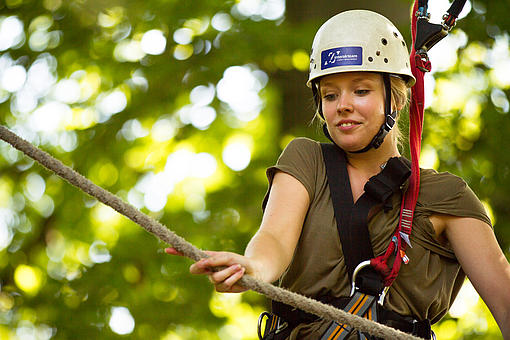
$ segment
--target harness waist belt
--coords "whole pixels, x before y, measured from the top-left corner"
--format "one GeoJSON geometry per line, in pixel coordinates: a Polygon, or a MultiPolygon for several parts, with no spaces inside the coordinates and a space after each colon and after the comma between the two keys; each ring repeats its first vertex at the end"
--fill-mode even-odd
{"type": "MultiPolygon", "coordinates": [[[[377,322],[410,334],[426,339],[430,339],[432,334],[430,320],[427,319],[419,321],[409,316],[403,316],[397,313],[387,309],[377,303],[377,322]]],[[[318,316],[276,301],[272,301],[272,312],[288,323],[290,328],[293,328],[302,323],[311,323],[320,320],[318,316]]],[[[349,297],[333,298],[324,297],[317,300],[343,310],[347,304],[352,300],[349,297]]]]}
{"type": "MultiPolygon", "coordinates": [[[[304,323],[311,323],[318,320],[320,318],[315,315],[277,301],[272,301],[272,312],[280,317],[284,320],[289,323],[289,326],[293,328],[299,324],[304,323]]],[[[343,309],[347,305],[351,299],[346,297],[338,298],[323,297],[317,300],[335,307],[339,309],[343,309]]]]}

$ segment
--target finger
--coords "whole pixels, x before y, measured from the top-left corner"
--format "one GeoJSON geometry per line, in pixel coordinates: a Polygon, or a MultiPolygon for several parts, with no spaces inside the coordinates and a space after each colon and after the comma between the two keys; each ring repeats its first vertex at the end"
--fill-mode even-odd
{"type": "Polygon", "coordinates": [[[169,247],[164,249],[165,253],[166,253],[170,255],[184,256],[184,254],[178,251],[174,248],[173,247],[169,247]]]}
{"type": "Polygon", "coordinates": [[[234,265],[233,260],[223,254],[215,253],[215,256],[213,257],[204,258],[196,262],[190,266],[190,273],[195,274],[199,274],[210,273],[214,271],[218,272],[229,266],[234,265]]]}
{"type": "Polygon", "coordinates": [[[241,292],[246,290],[245,288],[237,284],[237,283],[243,276],[245,272],[245,268],[240,268],[240,269],[221,283],[215,285],[218,292],[230,292],[234,293],[241,292]]]}
{"type": "Polygon", "coordinates": [[[236,254],[225,252],[220,252],[206,251],[206,252],[209,256],[207,259],[207,264],[211,267],[224,267],[229,266],[240,263],[240,256],[236,254]]]}
{"type": "Polygon", "coordinates": [[[226,286],[231,290],[243,276],[245,272],[245,270],[246,269],[242,268],[226,279],[223,283],[226,286]]]}
{"type": "Polygon", "coordinates": [[[235,264],[217,272],[211,273],[210,277],[212,280],[213,284],[218,284],[223,283],[229,278],[233,275],[238,272],[242,269],[241,265],[237,264],[235,264]]]}
{"type": "Polygon", "coordinates": [[[207,274],[212,273],[212,270],[210,264],[208,263],[208,259],[201,259],[195,263],[190,266],[190,273],[193,274],[197,275],[202,274],[207,274]]]}

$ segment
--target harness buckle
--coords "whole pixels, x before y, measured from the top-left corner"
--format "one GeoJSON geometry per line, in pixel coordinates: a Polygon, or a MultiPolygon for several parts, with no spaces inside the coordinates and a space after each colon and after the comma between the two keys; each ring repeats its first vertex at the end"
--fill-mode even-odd
{"type": "Polygon", "coordinates": [[[257,326],[257,333],[259,340],[270,339],[278,339],[279,337],[275,338],[273,337],[279,334],[285,330],[289,327],[289,323],[285,321],[277,315],[265,311],[260,314],[258,319],[257,326]],[[264,327],[264,334],[262,334],[262,324],[266,316],[267,319],[266,324],[264,327]],[[269,321],[272,324],[268,324],[269,321]],[[269,338],[265,337],[269,335],[269,338]]]}
{"type": "Polygon", "coordinates": [[[257,333],[259,340],[263,340],[263,336],[261,332],[262,327],[262,323],[264,319],[266,316],[269,321],[271,317],[271,315],[269,312],[265,311],[260,314],[260,315],[257,322],[257,333]]]}
{"type": "Polygon", "coordinates": [[[445,14],[444,14],[442,18],[443,20],[441,24],[445,30],[446,29],[449,32],[456,26],[456,22],[455,17],[447,13],[445,14]]]}
{"type": "Polygon", "coordinates": [[[422,50],[425,52],[429,51],[433,46],[441,40],[447,35],[449,31],[449,27],[445,23],[441,24],[434,24],[429,22],[428,18],[424,17],[419,17],[416,24],[417,26],[417,30],[415,42],[415,50],[418,51],[422,50]]]}
{"type": "Polygon", "coordinates": [[[388,133],[392,129],[396,121],[396,119],[393,115],[394,113],[396,117],[396,112],[392,112],[392,114],[390,115],[386,115],[385,125],[385,129],[388,133]]]}

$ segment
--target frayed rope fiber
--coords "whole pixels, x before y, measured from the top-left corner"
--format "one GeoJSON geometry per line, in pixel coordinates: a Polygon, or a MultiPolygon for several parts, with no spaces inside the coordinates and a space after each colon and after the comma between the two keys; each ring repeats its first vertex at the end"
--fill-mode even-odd
{"type": "MultiPolygon", "coordinates": [[[[187,257],[195,261],[208,257],[205,252],[197,248],[170,230],[159,222],[124,201],[117,196],[98,186],[74,170],[17,135],[2,125],[0,125],[0,138],[70,183],[96,199],[120,213],[139,225],[147,231],[172,246],[187,257]]],[[[340,323],[349,325],[356,329],[384,339],[409,339],[418,340],[419,338],[389,327],[346,312],[312,299],[258,280],[245,274],[239,283],[244,287],[262,294],[269,298],[295,307],[328,320],[334,320],[340,323]]]]}

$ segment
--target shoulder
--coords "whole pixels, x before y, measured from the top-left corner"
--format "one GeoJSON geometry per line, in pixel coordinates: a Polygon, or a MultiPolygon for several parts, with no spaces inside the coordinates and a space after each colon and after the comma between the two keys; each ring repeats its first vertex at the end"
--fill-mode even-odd
{"type": "Polygon", "coordinates": [[[321,151],[320,143],[314,140],[304,137],[297,137],[287,144],[279,159],[279,163],[288,159],[294,159],[292,160],[301,159],[307,163],[312,160],[320,157],[321,151]]]}
{"type": "Polygon", "coordinates": [[[426,188],[439,188],[448,189],[448,191],[455,190],[463,190],[467,185],[465,181],[460,177],[451,173],[447,172],[438,172],[433,169],[421,169],[420,174],[420,184],[426,188]],[[442,187],[446,185],[446,188],[442,187]]]}
{"type": "Polygon", "coordinates": [[[320,143],[311,139],[303,137],[298,137],[289,142],[278,159],[276,165],[269,167],[266,172],[270,185],[271,184],[275,174],[279,171],[289,174],[298,180],[304,185],[308,192],[312,201],[315,191],[317,175],[323,167],[323,163],[320,143]]]}
{"type": "Polygon", "coordinates": [[[465,181],[461,178],[448,172],[438,172],[432,169],[421,169],[420,174],[420,201],[424,203],[431,202],[439,202],[452,197],[458,196],[466,189],[467,185],[465,181]]]}
{"type": "Polygon", "coordinates": [[[420,173],[421,177],[420,184],[420,191],[418,201],[421,205],[420,209],[424,209],[431,213],[438,213],[462,217],[472,217],[483,221],[490,225],[491,223],[489,218],[481,201],[464,180],[460,177],[447,172],[439,172],[429,169],[422,169],[420,173]]]}
{"type": "Polygon", "coordinates": [[[295,138],[289,142],[285,148],[285,150],[299,150],[308,151],[306,150],[314,151],[320,149],[320,144],[319,142],[306,137],[297,137],[295,138]]]}

